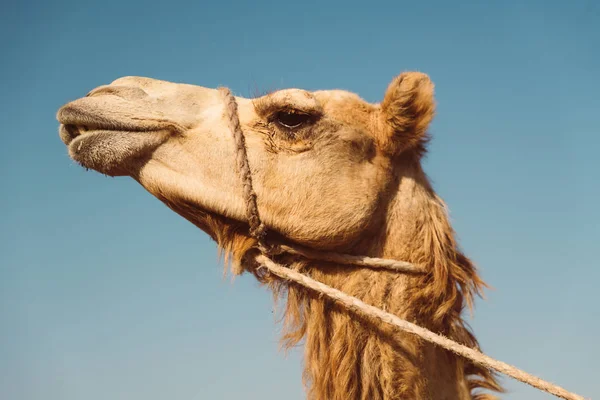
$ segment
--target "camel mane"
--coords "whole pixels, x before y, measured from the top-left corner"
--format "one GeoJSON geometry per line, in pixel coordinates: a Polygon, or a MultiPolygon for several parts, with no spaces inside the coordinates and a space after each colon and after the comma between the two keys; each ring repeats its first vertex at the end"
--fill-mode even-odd
{"type": "MultiPolygon", "coordinates": [[[[305,349],[303,380],[309,399],[356,399],[419,398],[419,389],[426,386],[425,381],[419,386],[420,371],[417,365],[424,351],[441,351],[412,338],[414,345],[407,345],[407,335],[351,312],[297,284],[288,282],[267,273],[249,260],[254,260],[256,241],[248,234],[246,225],[215,214],[206,214],[203,227],[219,245],[221,253],[225,256],[225,265],[235,276],[249,271],[273,292],[275,301],[281,305],[281,319],[283,327],[281,342],[283,349],[289,349],[303,342],[305,349]],[[401,378],[407,384],[398,390],[391,384],[401,378]]],[[[317,280],[356,296],[369,303],[392,312],[400,308],[405,309],[408,301],[413,312],[408,319],[429,321],[429,328],[467,346],[479,349],[479,345],[466,321],[460,317],[465,306],[472,311],[475,296],[480,296],[486,286],[473,263],[458,249],[453,230],[448,222],[445,204],[439,197],[434,196],[427,219],[423,224],[421,247],[411,249],[413,262],[430,267],[430,274],[409,276],[390,271],[380,271],[298,259],[290,256],[282,256],[281,260],[291,268],[302,272],[317,280]],[[394,293],[395,282],[408,278],[411,282],[406,293],[394,293]]],[[[465,377],[473,400],[489,400],[498,398],[484,390],[503,392],[494,372],[447,353],[448,362],[456,364],[456,380],[465,377]]],[[[435,370],[435,364],[428,367],[435,370]]]]}

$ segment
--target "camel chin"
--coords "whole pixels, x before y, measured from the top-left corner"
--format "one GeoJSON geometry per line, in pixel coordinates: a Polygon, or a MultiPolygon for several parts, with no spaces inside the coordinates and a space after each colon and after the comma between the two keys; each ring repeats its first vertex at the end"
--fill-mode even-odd
{"type": "Polygon", "coordinates": [[[68,148],[69,156],[75,161],[85,168],[91,169],[109,176],[119,176],[136,175],[140,168],[150,159],[152,152],[168,138],[169,133],[165,131],[152,131],[148,132],[138,131],[123,131],[100,129],[88,130],[83,126],[61,124],[59,130],[59,136],[68,148]]]}

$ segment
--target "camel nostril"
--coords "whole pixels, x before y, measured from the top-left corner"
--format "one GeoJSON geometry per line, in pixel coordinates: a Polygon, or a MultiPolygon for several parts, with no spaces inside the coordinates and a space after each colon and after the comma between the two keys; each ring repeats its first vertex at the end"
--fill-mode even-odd
{"type": "Polygon", "coordinates": [[[130,86],[109,85],[105,85],[96,88],[89,92],[85,97],[91,97],[103,95],[114,95],[123,98],[127,100],[131,100],[142,99],[149,95],[142,89],[138,87],[130,86]]]}
{"type": "Polygon", "coordinates": [[[91,91],[87,93],[85,97],[91,97],[100,93],[105,92],[106,92],[107,88],[109,88],[109,86],[107,85],[102,85],[91,90],[91,91]]]}

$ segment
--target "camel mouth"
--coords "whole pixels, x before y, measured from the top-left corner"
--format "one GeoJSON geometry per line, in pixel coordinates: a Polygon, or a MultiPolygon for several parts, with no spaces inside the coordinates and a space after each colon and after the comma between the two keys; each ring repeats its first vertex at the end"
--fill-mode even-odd
{"type": "Polygon", "coordinates": [[[80,125],[80,126],[73,124],[61,124],[59,128],[59,134],[63,142],[68,146],[72,141],[78,137],[91,131],[90,127],[85,125],[80,125]]]}
{"type": "MultiPolygon", "coordinates": [[[[145,129],[136,129],[132,127],[121,128],[109,127],[103,127],[99,125],[95,125],[74,124],[68,123],[66,124],[60,124],[59,129],[59,135],[64,144],[68,146],[76,139],[84,136],[92,135],[99,132],[118,134],[125,134],[133,132],[152,132],[145,129]]],[[[158,129],[152,131],[160,131],[158,129]]]]}
{"type": "Polygon", "coordinates": [[[171,131],[167,129],[144,129],[126,124],[99,124],[87,119],[85,123],[72,121],[65,121],[59,125],[59,137],[67,147],[69,156],[83,167],[87,169],[91,169],[109,176],[121,176],[134,174],[140,167],[142,160],[171,136],[171,131]]]}
{"type": "Polygon", "coordinates": [[[104,99],[100,97],[86,97],[67,104],[58,110],[57,119],[60,124],[59,133],[63,142],[68,145],[77,138],[97,132],[132,133],[153,133],[168,130],[174,133],[183,132],[184,128],[175,122],[153,112],[142,112],[138,115],[134,115],[130,112],[117,111],[121,99],[104,99]]]}
{"type": "Polygon", "coordinates": [[[92,112],[86,112],[80,109],[67,105],[59,110],[57,117],[60,124],[59,129],[59,134],[63,142],[68,145],[74,140],[79,137],[97,132],[112,132],[117,133],[140,132],[149,132],[163,130],[165,126],[144,126],[144,124],[136,124],[129,121],[124,121],[117,118],[111,120],[107,120],[101,116],[97,115],[92,112]]]}
{"type": "Polygon", "coordinates": [[[67,146],[70,157],[84,167],[111,176],[131,175],[140,168],[140,161],[168,139],[172,134],[183,130],[178,124],[151,113],[146,113],[142,110],[134,115],[130,112],[119,111],[119,98],[86,97],[67,104],[59,109],[57,116],[59,124],[59,136],[62,142],[67,146]]]}

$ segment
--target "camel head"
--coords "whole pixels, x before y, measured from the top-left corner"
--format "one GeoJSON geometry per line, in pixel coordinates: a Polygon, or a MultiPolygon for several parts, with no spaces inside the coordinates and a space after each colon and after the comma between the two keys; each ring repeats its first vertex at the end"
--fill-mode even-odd
{"type": "MultiPolygon", "coordinates": [[[[373,222],[394,158],[409,151],[418,154],[434,110],[432,83],[426,75],[419,73],[404,73],[392,81],[381,105],[371,105],[352,93],[338,90],[309,92],[297,89],[282,90],[254,99],[237,98],[240,119],[245,139],[261,216],[269,229],[287,239],[312,246],[338,248],[352,244],[373,222]]],[[[246,221],[241,181],[235,167],[236,147],[226,119],[224,98],[219,90],[138,77],[125,77],[91,91],[87,96],[66,104],[59,110],[60,136],[73,159],[83,166],[111,176],[128,175],[140,182],[147,190],[185,217],[214,236],[205,220],[209,214],[235,221],[246,221]]]]}
{"type": "MultiPolygon", "coordinates": [[[[255,99],[236,98],[260,215],[268,231],[268,241],[299,244],[313,248],[404,260],[423,266],[428,274],[415,276],[300,260],[282,254],[283,261],[323,282],[381,308],[473,347],[479,346],[460,314],[484,285],[469,259],[459,250],[442,201],[434,192],[421,168],[421,157],[425,149],[426,131],[434,113],[433,84],[424,73],[403,73],[391,81],[380,104],[371,104],[346,91],[335,90],[310,92],[297,89],[280,90],[255,99]]],[[[67,145],[70,157],[83,166],[111,176],[131,176],[165,204],[212,236],[231,255],[235,274],[249,270],[281,296],[286,296],[284,342],[289,348],[305,338],[305,379],[311,399],[397,398],[468,399],[479,389],[501,390],[493,375],[486,369],[457,358],[405,334],[355,318],[300,287],[261,274],[249,257],[243,257],[256,243],[249,235],[241,176],[236,169],[237,148],[230,125],[227,99],[220,90],[137,77],[125,77],[91,91],[87,96],[64,105],[58,112],[61,139],[67,145]]]]}

